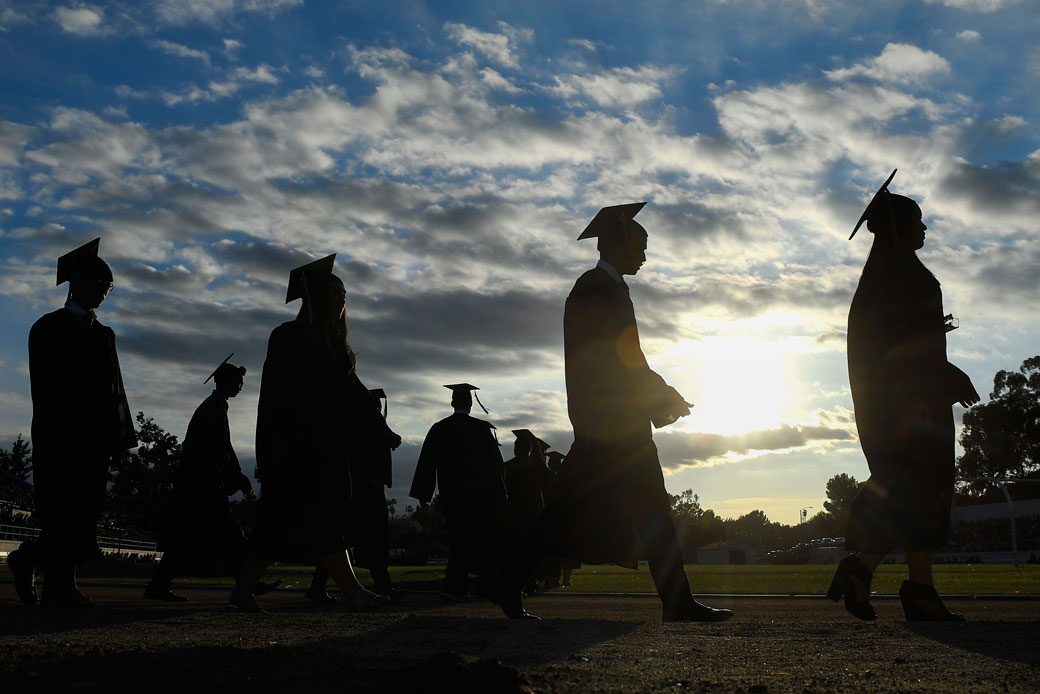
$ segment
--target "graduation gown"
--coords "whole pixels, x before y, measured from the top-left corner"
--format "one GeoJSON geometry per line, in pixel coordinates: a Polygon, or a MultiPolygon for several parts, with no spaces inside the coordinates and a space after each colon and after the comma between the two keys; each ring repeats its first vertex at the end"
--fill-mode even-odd
{"type": "Polygon", "coordinates": [[[939,283],[915,256],[878,248],[871,253],[852,302],[848,330],[848,368],[859,437],[871,474],[852,503],[845,544],[849,549],[880,554],[901,547],[908,551],[930,551],[944,547],[949,525],[955,466],[955,431],[952,410],[954,368],[947,360],[942,294],[939,283]]]}
{"type": "Polygon", "coordinates": [[[261,484],[261,537],[259,551],[272,558],[312,562],[319,556],[343,551],[347,546],[348,504],[351,494],[349,456],[365,450],[375,433],[387,428],[374,399],[354,372],[352,358],[343,350],[335,350],[329,347],[321,327],[300,318],[280,325],[271,334],[261,380],[256,439],[257,477],[261,484]]]}
{"type": "Polygon", "coordinates": [[[122,381],[113,331],[90,316],[80,318],[66,307],[40,317],[30,330],[28,344],[32,403],[33,478],[36,498],[36,515],[41,527],[40,550],[46,556],[59,556],[68,561],[77,562],[93,558],[100,554],[96,539],[96,528],[105,496],[111,458],[138,444],[122,381]]]}
{"type": "Polygon", "coordinates": [[[502,457],[490,423],[458,412],[434,424],[425,438],[417,464],[409,495],[424,502],[430,501],[436,485],[439,491],[449,536],[450,548],[444,588],[449,592],[460,594],[466,592],[469,572],[484,574],[497,564],[503,544],[501,532],[506,516],[506,490],[504,482],[502,457]]]}
{"type": "Polygon", "coordinates": [[[409,495],[424,502],[431,501],[435,487],[439,488],[441,501],[447,514],[479,518],[500,517],[504,512],[506,497],[502,457],[490,423],[460,412],[441,420],[433,425],[425,438],[416,467],[409,495]]]}
{"type": "Polygon", "coordinates": [[[515,457],[505,462],[504,467],[508,497],[509,523],[513,534],[519,538],[526,537],[533,529],[537,520],[545,505],[546,497],[543,490],[547,488],[551,474],[543,461],[534,455],[515,457]]]}
{"type": "Polygon", "coordinates": [[[669,408],[674,406],[674,392],[648,365],[640,346],[634,310],[627,286],[616,281],[599,266],[583,274],[575,284],[565,303],[564,330],[565,371],[569,414],[576,438],[558,475],[554,505],[567,512],[560,553],[593,563],[613,562],[632,567],[640,554],[637,526],[655,514],[667,514],[670,503],[651,429],[653,419],[664,418],[669,408]]]}
{"type": "Polygon", "coordinates": [[[182,449],[181,460],[175,475],[167,524],[168,550],[178,565],[174,571],[185,575],[206,576],[228,575],[236,572],[241,559],[242,533],[232,516],[228,497],[249,485],[248,478],[243,474],[232,444],[227,414],[229,402],[216,390],[198,406],[189,422],[182,449]]]}
{"type": "Polygon", "coordinates": [[[371,570],[384,571],[388,561],[389,539],[389,517],[384,488],[392,485],[392,450],[380,441],[371,441],[367,447],[363,446],[353,450],[348,457],[351,480],[349,543],[355,548],[355,563],[371,570]]]}

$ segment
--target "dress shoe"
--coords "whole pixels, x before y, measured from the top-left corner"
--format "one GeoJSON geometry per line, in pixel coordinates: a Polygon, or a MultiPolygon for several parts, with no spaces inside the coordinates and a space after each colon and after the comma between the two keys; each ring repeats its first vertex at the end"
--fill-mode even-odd
{"type": "Polygon", "coordinates": [[[541,620],[537,616],[527,613],[523,607],[522,594],[521,590],[517,588],[510,588],[500,576],[488,582],[481,590],[481,596],[499,606],[507,617],[512,620],[541,620]]]}
{"type": "Polygon", "coordinates": [[[733,612],[728,609],[709,607],[692,598],[689,602],[678,608],[665,608],[662,613],[662,622],[720,622],[728,620],[733,616],[733,612]]]}
{"type": "Polygon", "coordinates": [[[228,608],[239,613],[265,613],[266,611],[256,600],[252,593],[244,594],[236,588],[230,592],[228,608]]]}
{"type": "Polygon", "coordinates": [[[856,555],[849,555],[840,561],[826,595],[830,599],[835,602],[844,599],[845,609],[854,616],[865,621],[872,621],[877,619],[876,612],[869,601],[870,589],[873,574],[856,555]],[[868,599],[860,601],[856,588],[856,581],[863,585],[868,599]]]}
{"type": "Polygon", "coordinates": [[[966,622],[964,615],[952,613],[946,608],[936,591],[934,587],[908,580],[902,583],[899,594],[905,617],[909,621],[966,622]]]}
{"type": "Polygon", "coordinates": [[[20,549],[15,549],[8,554],[7,563],[13,574],[16,592],[23,603],[30,605],[35,604],[39,598],[35,585],[35,567],[31,558],[20,549]]]}
{"type": "Polygon", "coordinates": [[[316,602],[323,604],[330,604],[338,602],[338,598],[332,595],[323,587],[312,585],[305,593],[306,597],[316,602]]]}
{"type": "Polygon", "coordinates": [[[160,587],[150,583],[146,587],[144,594],[145,599],[154,600],[165,602],[188,602],[188,597],[173,593],[169,586],[160,587]]]}
{"type": "Polygon", "coordinates": [[[45,585],[43,591],[41,601],[41,606],[48,607],[88,608],[94,605],[86,595],[85,595],[75,586],[50,587],[45,585]]]}

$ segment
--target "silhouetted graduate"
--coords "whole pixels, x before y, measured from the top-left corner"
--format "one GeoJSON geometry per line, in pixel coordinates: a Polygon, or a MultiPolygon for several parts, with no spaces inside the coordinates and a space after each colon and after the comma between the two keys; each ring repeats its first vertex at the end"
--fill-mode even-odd
{"type": "MultiPolygon", "coordinates": [[[[355,564],[368,569],[374,582],[374,592],[397,600],[405,597],[407,591],[393,588],[389,571],[389,514],[384,489],[392,485],[392,448],[380,439],[368,441],[368,445],[350,453],[351,493],[349,516],[348,541],[354,549],[355,564]]],[[[336,598],[329,594],[326,589],[328,574],[318,565],[306,593],[308,597],[319,602],[335,602],[336,598]]],[[[375,407],[385,421],[388,411],[387,397],[383,388],[369,389],[375,407]]]]}
{"type": "MultiPolygon", "coordinates": [[[[214,390],[197,408],[189,421],[166,515],[167,529],[163,556],[144,592],[146,598],[170,602],[187,601],[186,597],[172,593],[171,582],[176,575],[203,576],[236,576],[241,566],[243,537],[237,522],[232,516],[229,497],[240,491],[251,501],[255,498],[250,480],[242,471],[232,444],[228,416],[228,400],[237,396],[243,388],[246,368],[229,363],[232,353],[202,383],[214,382],[214,390]]],[[[275,584],[265,585],[259,592],[266,592],[275,584]]]]}
{"type": "Polygon", "coordinates": [[[645,202],[602,208],[578,239],[597,238],[600,261],[578,279],[566,301],[564,320],[565,372],[569,414],[576,438],[557,482],[556,497],[540,518],[532,543],[518,552],[489,587],[488,595],[511,618],[529,617],[522,607],[519,587],[550,552],[591,562],[613,562],[634,567],[640,555],[646,556],[663,608],[663,621],[720,621],[733,616],[730,611],[710,608],[697,602],[691,595],[673,522],[669,515],[670,503],[650,426],[664,426],[689,413],[689,404],[648,366],[640,346],[634,310],[623,276],[636,274],[644,262],[648,234],[633,218],[645,202]]]}
{"type": "Polygon", "coordinates": [[[968,376],[947,361],[945,336],[952,316],[944,316],[940,284],[915,255],[926,239],[921,209],[913,199],[888,192],[895,170],[858,220],[850,240],[864,222],[875,237],[851,306],[848,325],[848,367],[858,432],[871,474],[852,502],[845,547],[858,553],[841,561],[827,596],[837,601],[843,598],[849,612],[862,619],[876,619],[869,597],[872,573],[887,552],[902,547],[907,553],[910,576],[899,591],[908,620],[964,620],[946,610],[932,584],[931,552],[945,546],[949,527],[955,467],[955,432],[952,403],[970,406],[980,400],[968,376]]]}
{"type": "Polygon", "coordinates": [[[71,287],[64,307],[41,317],[31,328],[28,343],[32,402],[33,475],[36,499],[35,517],[42,528],[38,541],[26,542],[7,559],[14,573],[19,597],[28,604],[37,601],[33,577],[36,566],[42,566],[46,578],[41,602],[45,605],[80,606],[91,604],[75,583],[76,564],[100,557],[96,534],[112,460],[138,444],[122,381],[113,331],[99,322],[95,313],[114,286],[111,269],[98,255],[100,239],[96,239],[58,258],[57,286],[68,281],[71,287]]]}
{"type": "Polygon", "coordinates": [[[505,519],[506,495],[503,473],[503,463],[493,426],[490,422],[470,416],[475,386],[463,383],[444,386],[452,391],[451,403],[455,413],[431,426],[423,444],[409,494],[423,503],[428,503],[438,487],[446,519],[450,545],[450,552],[442,594],[446,597],[459,600],[466,598],[469,588],[469,572],[484,576],[492,569],[501,551],[501,531],[505,519]]]}
{"type": "Polygon", "coordinates": [[[545,505],[543,491],[548,485],[547,479],[550,475],[546,461],[546,453],[550,445],[537,437],[528,428],[512,431],[516,438],[514,445],[514,457],[508,460],[504,464],[509,513],[509,522],[512,533],[519,538],[526,538],[532,530],[545,505]]]}
{"type": "Polygon", "coordinates": [[[351,491],[349,455],[365,448],[375,439],[394,449],[401,439],[389,429],[355,370],[355,354],[349,345],[345,289],[341,280],[332,273],[335,255],[331,255],[291,271],[285,303],[301,298],[304,303],[296,319],[279,325],[271,334],[261,380],[256,439],[257,477],[261,484],[260,514],[257,542],[247,549],[249,555],[238,580],[233,605],[244,611],[260,611],[251,593],[269,558],[321,564],[344,592],[348,609],[366,610],[386,602],[386,598],[369,592],[359,585],[347,555],[347,512],[351,491]]]}

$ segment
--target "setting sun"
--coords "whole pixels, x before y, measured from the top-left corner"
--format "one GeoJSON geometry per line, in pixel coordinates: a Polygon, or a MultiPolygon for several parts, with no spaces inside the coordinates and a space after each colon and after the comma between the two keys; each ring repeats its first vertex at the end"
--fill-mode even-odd
{"type": "Polygon", "coordinates": [[[792,399],[792,391],[784,370],[786,347],[782,342],[756,338],[736,337],[712,337],[701,341],[684,341],[666,356],[675,371],[667,371],[685,397],[695,404],[692,416],[682,423],[690,429],[726,435],[761,429],[771,429],[779,426],[792,399]]]}

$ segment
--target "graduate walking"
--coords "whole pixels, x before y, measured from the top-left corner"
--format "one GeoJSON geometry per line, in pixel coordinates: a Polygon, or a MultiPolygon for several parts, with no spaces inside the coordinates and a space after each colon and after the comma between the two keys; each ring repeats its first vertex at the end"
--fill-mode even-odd
{"type": "Polygon", "coordinates": [[[633,219],[645,202],[602,208],[577,239],[598,238],[599,262],[578,279],[565,303],[564,326],[565,373],[569,416],[576,436],[556,483],[555,497],[542,514],[529,542],[517,552],[487,589],[487,595],[511,618],[529,618],[522,605],[521,588],[547,554],[556,554],[594,563],[612,562],[636,568],[638,558],[646,558],[663,607],[662,621],[722,621],[733,616],[729,610],[710,608],[693,599],[670,511],[670,502],[651,428],[665,426],[690,413],[690,404],[649,367],[640,346],[634,308],[623,276],[636,274],[646,260],[647,232],[633,219]]]}
{"type": "Polygon", "coordinates": [[[433,425],[425,438],[416,467],[409,495],[423,503],[429,503],[438,488],[447,524],[450,547],[446,576],[442,586],[442,597],[453,600],[465,600],[470,590],[470,572],[485,577],[495,568],[503,549],[503,528],[506,518],[506,493],[502,459],[493,424],[470,415],[473,403],[471,392],[479,389],[467,383],[444,385],[452,392],[451,405],[454,409],[453,414],[433,425]]]}
{"type": "Polygon", "coordinates": [[[44,606],[84,607],[92,604],[76,585],[76,565],[101,556],[96,536],[112,460],[138,444],[122,381],[113,330],[99,322],[95,313],[114,287],[113,274],[107,263],[98,256],[100,237],[62,256],[58,261],[57,286],[69,281],[69,292],[64,307],[41,317],[31,328],[28,343],[32,406],[33,476],[36,501],[35,517],[42,528],[38,539],[25,542],[8,556],[19,597],[27,604],[36,603],[38,595],[33,581],[36,568],[43,568],[45,583],[41,600],[44,606]]]}

